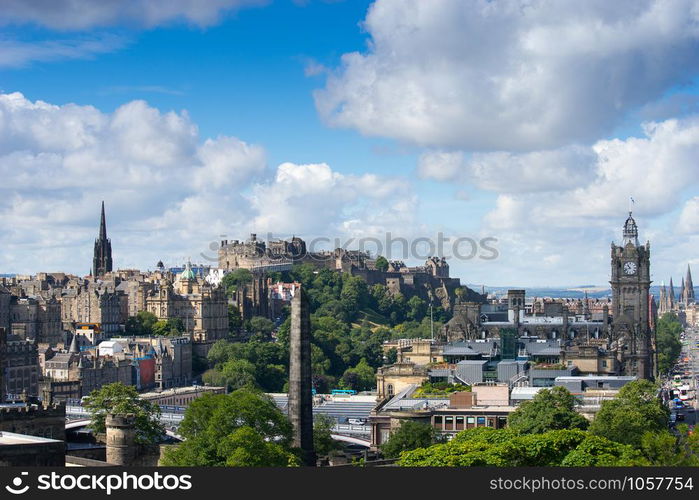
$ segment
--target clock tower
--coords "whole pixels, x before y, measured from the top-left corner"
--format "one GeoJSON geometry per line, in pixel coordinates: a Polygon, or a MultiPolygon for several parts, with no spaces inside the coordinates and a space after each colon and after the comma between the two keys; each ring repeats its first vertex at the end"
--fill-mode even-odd
{"type": "Polygon", "coordinates": [[[630,211],[624,225],[622,244],[618,246],[612,243],[611,250],[611,271],[612,309],[613,320],[611,334],[612,343],[616,351],[624,375],[632,375],[642,378],[652,378],[653,368],[653,345],[649,319],[650,259],[650,244],[640,245],[638,238],[638,228],[630,211]]]}

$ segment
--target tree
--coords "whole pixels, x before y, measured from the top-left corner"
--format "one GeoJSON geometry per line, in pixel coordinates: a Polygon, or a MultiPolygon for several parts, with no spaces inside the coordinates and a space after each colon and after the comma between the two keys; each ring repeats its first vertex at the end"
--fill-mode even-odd
{"type": "Polygon", "coordinates": [[[318,456],[327,456],[333,451],[343,448],[339,442],[332,438],[332,431],[336,423],[335,419],[325,414],[314,415],[313,435],[314,449],[318,456]]]}
{"type": "Polygon", "coordinates": [[[375,268],[380,271],[385,272],[388,270],[389,264],[388,260],[384,257],[379,255],[375,262],[375,268]]]}
{"type": "Polygon", "coordinates": [[[228,394],[205,394],[193,401],[188,407],[179,430],[186,441],[164,452],[163,464],[169,466],[249,466],[291,464],[296,462],[291,449],[292,427],[287,417],[280,411],[269,397],[253,389],[243,388],[228,394]],[[264,443],[276,445],[267,447],[264,443]]]}
{"type": "Polygon", "coordinates": [[[230,272],[225,275],[222,280],[222,285],[226,292],[229,296],[233,295],[237,290],[238,286],[252,282],[253,277],[252,272],[247,269],[240,268],[230,272]]]}
{"type": "Polygon", "coordinates": [[[426,314],[427,310],[427,303],[418,296],[412,296],[407,302],[407,316],[409,320],[418,322],[422,321],[426,314]]]}
{"type": "Polygon", "coordinates": [[[153,313],[146,311],[139,311],[136,315],[129,317],[125,325],[126,334],[134,336],[141,336],[152,335],[153,331],[152,330],[158,319],[153,313]]]}
{"type": "Polygon", "coordinates": [[[687,425],[684,424],[677,427],[675,435],[667,430],[659,432],[647,432],[642,436],[640,449],[642,453],[649,461],[652,466],[699,466],[699,435],[695,432],[689,432],[687,425]]]}
{"type": "Polygon", "coordinates": [[[236,336],[239,332],[240,328],[242,325],[242,321],[241,316],[239,311],[236,307],[232,305],[228,305],[228,321],[229,335],[236,336]]]}
{"type": "Polygon", "coordinates": [[[222,364],[221,373],[229,390],[235,390],[247,386],[256,386],[256,381],[255,376],[256,368],[254,364],[245,359],[234,359],[222,364]]]}
{"type": "Polygon", "coordinates": [[[393,432],[385,443],[380,448],[383,455],[388,458],[397,458],[402,452],[430,446],[435,442],[436,436],[436,432],[432,426],[427,423],[406,420],[401,423],[400,427],[393,432]]]}
{"type": "Polygon", "coordinates": [[[266,441],[261,434],[250,427],[244,425],[222,439],[217,451],[220,456],[226,457],[225,465],[231,467],[275,467],[298,466],[299,462],[296,456],[283,446],[274,442],[266,441]]]}
{"type": "Polygon", "coordinates": [[[340,294],[340,300],[343,306],[350,317],[350,319],[354,319],[359,311],[367,307],[369,295],[367,284],[361,277],[350,276],[343,279],[343,283],[342,290],[340,294]]]}
{"type": "Polygon", "coordinates": [[[166,431],[160,422],[161,408],[156,404],[140,398],[138,393],[134,387],[118,382],[106,385],[99,389],[92,391],[88,397],[86,407],[91,419],[89,426],[94,433],[98,434],[106,432],[105,420],[108,414],[131,415],[135,416],[136,439],[137,443],[145,444],[154,443],[160,440],[166,431]]]}
{"type": "Polygon", "coordinates": [[[185,330],[183,321],[179,318],[169,318],[171,319],[157,321],[152,325],[151,330],[152,334],[158,336],[166,336],[170,335],[175,336],[181,335],[185,330]]]}
{"type": "Polygon", "coordinates": [[[666,373],[670,371],[676,362],[682,350],[682,345],[680,339],[680,335],[683,329],[680,321],[674,313],[668,312],[663,315],[658,321],[656,327],[656,343],[658,355],[658,370],[662,373],[666,373]]]}
{"type": "Polygon", "coordinates": [[[615,399],[608,401],[603,401],[600,409],[590,427],[590,431],[594,434],[617,442],[631,445],[637,448],[641,446],[642,435],[647,432],[660,432],[666,428],[669,417],[669,411],[662,403],[658,396],[658,388],[651,382],[647,380],[638,380],[626,384],[615,399]]]}
{"type": "Polygon", "coordinates": [[[342,377],[343,384],[346,388],[360,391],[365,390],[369,390],[375,387],[375,376],[374,369],[369,365],[365,359],[362,359],[354,368],[350,368],[345,371],[342,377]]]}
{"type": "Polygon", "coordinates": [[[425,448],[418,448],[401,454],[398,464],[402,466],[487,466],[510,467],[539,466],[631,466],[649,464],[638,451],[627,445],[613,442],[578,429],[548,431],[547,433],[519,435],[512,429],[498,429],[477,428],[463,431],[446,444],[438,444],[425,448]]]}
{"type": "Polygon", "coordinates": [[[259,334],[266,338],[269,338],[274,329],[275,326],[273,322],[265,317],[255,316],[250,319],[247,328],[249,331],[255,334],[259,334]]]}
{"type": "Polygon", "coordinates": [[[588,421],[574,409],[576,404],[575,398],[565,387],[555,387],[540,390],[531,401],[526,401],[508,417],[508,426],[521,434],[536,434],[559,429],[587,429],[588,421]]]}

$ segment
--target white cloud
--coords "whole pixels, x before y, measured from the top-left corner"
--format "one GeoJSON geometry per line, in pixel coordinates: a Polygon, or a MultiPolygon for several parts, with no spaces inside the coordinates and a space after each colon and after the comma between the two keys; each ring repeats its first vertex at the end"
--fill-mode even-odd
{"type": "Polygon", "coordinates": [[[677,229],[680,234],[687,235],[699,235],[699,197],[695,196],[686,202],[682,210],[678,220],[677,229]]]}
{"type": "Polygon", "coordinates": [[[197,128],[186,112],[162,112],[143,101],[130,101],[108,114],[90,106],[58,105],[26,99],[21,93],[0,94],[0,241],[0,272],[36,272],[44,269],[88,273],[91,256],[91,243],[97,232],[100,201],[105,200],[108,226],[117,267],[152,267],[159,259],[175,265],[188,257],[203,261],[202,255],[215,256],[210,245],[220,239],[242,238],[248,232],[297,233],[305,236],[350,234],[353,227],[393,228],[411,216],[413,206],[400,204],[412,198],[406,181],[369,174],[359,176],[338,174],[327,164],[298,165],[284,162],[271,174],[267,169],[264,148],[233,137],[222,136],[201,140],[197,128]]]}
{"type": "MultiPolygon", "coordinates": [[[[494,208],[483,218],[482,231],[496,236],[500,241],[501,256],[498,262],[523,284],[553,283],[572,284],[579,282],[604,283],[608,278],[608,246],[611,239],[619,242],[623,223],[630,207],[629,198],[633,197],[636,203],[631,206],[640,228],[642,240],[651,239],[654,273],[667,280],[679,262],[689,260],[693,255],[685,241],[687,236],[694,237],[699,230],[699,197],[690,198],[680,213],[676,224],[671,223],[682,206],[683,193],[695,193],[699,182],[696,160],[699,155],[699,115],[644,125],[644,137],[598,141],[582,156],[593,158],[587,171],[587,179],[580,179],[570,186],[560,181],[558,190],[547,192],[538,191],[536,185],[526,190],[506,190],[498,183],[488,188],[478,176],[474,178],[470,163],[464,160],[453,173],[454,178],[466,178],[479,186],[499,193],[494,208]]],[[[487,179],[502,177],[502,185],[521,183],[522,171],[542,172],[541,183],[555,185],[558,179],[566,174],[567,167],[563,164],[556,170],[538,169],[539,155],[528,153],[519,155],[508,155],[508,168],[493,168],[487,179]]]]}
{"type": "Polygon", "coordinates": [[[363,134],[385,136],[426,146],[483,151],[553,149],[571,143],[588,143],[606,135],[631,111],[660,99],[669,88],[688,83],[696,73],[699,56],[699,5],[696,0],[663,1],[659,0],[634,0],[566,2],[555,0],[524,0],[513,2],[446,0],[377,0],[368,12],[364,25],[371,38],[366,52],[344,54],[340,68],[328,77],[325,88],[315,93],[316,105],[322,117],[331,125],[356,128],[363,134]]]}
{"type": "Polygon", "coordinates": [[[223,15],[242,9],[266,4],[269,0],[102,0],[98,1],[86,0],[53,0],[48,2],[41,0],[3,0],[0,12],[0,25],[31,23],[59,30],[83,30],[95,27],[110,26],[120,23],[128,23],[149,28],[159,25],[180,21],[203,27],[218,23],[223,15]]]}
{"type": "MultiPolygon", "coordinates": [[[[346,175],[333,171],[328,164],[303,164],[285,163],[278,166],[273,182],[256,185],[251,200],[258,214],[251,223],[253,228],[259,232],[277,232],[281,230],[290,233],[332,237],[347,234],[358,219],[366,223],[379,213],[384,214],[388,208],[387,204],[394,203],[403,197],[408,188],[406,181],[395,178],[384,178],[371,174],[359,176],[346,175]]],[[[384,231],[394,222],[389,219],[380,226],[384,231]]],[[[407,206],[406,212],[411,212],[407,206]]]]}
{"type": "Polygon", "coordinates": [[[441,181],[467,183],[486,190],[507,193],[552,191],[571,188],[588,182],[593,169],[595,156],[589,148],[575,147],[567,147],[558,150],[540,151],[518,154],[506,152],[478,153],[469,156],[459,151],[454,152],[432,151],[422,154],[418,164],[418,172],[422,177],[435,179],[441,181]]]}
{"type": "Polygon", "coordinates": [[[653,217],[666,214],[678,208],[682,191],[695,189],[699,181],[699,171],[696,167],[696,159],[699,155],[699,114],[684,118],[644,124],[644,136],[599,141],[589,148],[580,147],[520,154],[498,153],[474,155],[467,160],[462,153],[428,153],[421,158],[420,169],[422,175],[447,181],[456,181],[474,184],[478,188],[499,193],[495,207],[485,220],[487,226],[505,229],[526,227],[529,220],[552,227],[580,227],[594,225],[620,217],[628,210],[630,197],[635,200],[634,211],[640,215],[653,217]]]}

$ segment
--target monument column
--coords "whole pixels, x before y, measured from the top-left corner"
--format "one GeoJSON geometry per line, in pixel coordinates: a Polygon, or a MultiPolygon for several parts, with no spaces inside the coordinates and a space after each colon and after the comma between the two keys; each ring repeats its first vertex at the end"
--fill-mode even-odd
{"type": "Polygon", "coordinates": [[[313,431],[311,361],[311,330],[309,305],[303,287],[298,287],[291,302],[290,353],[288,408],[288,414],[293,427],[293,445],[301,449],[303,464],[310,466],[315,466],[316,458],[313,443],[313,431]]]}

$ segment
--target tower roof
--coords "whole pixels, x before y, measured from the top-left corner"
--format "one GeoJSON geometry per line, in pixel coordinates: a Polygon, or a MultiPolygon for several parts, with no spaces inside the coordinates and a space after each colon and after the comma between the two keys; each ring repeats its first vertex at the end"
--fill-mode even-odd
{"type": "Polygon", "coordinates": [[[638,234],[638,228],[635,220],[632,215],[632,211],[629,211],[629,215],[625,222],[623,232],[623,245],[626,246],[630,242],[639,247],[638,234]]]}
{"type": "Polygon", "coordinates": [[[193,280],[195,279],[195,275],[192,269],[191,268],[191,262],[188,260],[184,270],[180,275],[180,279],[183,280],[193,280]]]}
{"type": "Polygon", "coordinates": [[[76,354],[80,352],[79,349],[77,342],[77,333],[75,333],[72,338],[69,350],[69,353],[76,354]]]}
{"type": "Polygon", "coordinates": [[[102,201],[101,210],[100,228],[99,231],[99,239],[104,240],[108,239],[107,238],[106,227],[106,223],[105,210],[104,201],[102,201]]]}

